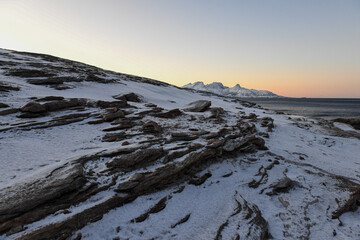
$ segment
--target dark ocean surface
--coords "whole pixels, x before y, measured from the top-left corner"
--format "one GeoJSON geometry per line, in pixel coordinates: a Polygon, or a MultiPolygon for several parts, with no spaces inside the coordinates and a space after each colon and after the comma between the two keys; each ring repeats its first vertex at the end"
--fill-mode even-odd
{"type": "Polygon", "coordinates": [[[283,112],[289,114],[305,116],[316,118],[324,118],[328,119],[339,118],[360,118],[360,98],[351,99],[349,98],[247,98],[243,100],[245,100],[256,103],[263,107],[271,110],[283,112]]]}

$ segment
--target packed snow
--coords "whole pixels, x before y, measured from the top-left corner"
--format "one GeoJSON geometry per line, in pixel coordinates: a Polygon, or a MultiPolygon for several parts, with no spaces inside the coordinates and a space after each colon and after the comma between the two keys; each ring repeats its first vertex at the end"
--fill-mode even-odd
{"type": "MultiPolygon", "coordinates": [[[[174,119],[159,119],[152,116],[145,116],[143,121],[155,121],[163,127],[176,126],[184,130],[194,128],[215,133],[219,128],[235,125],[242,116],[256,114],[258,119],[272,117],[275,127],[264,140],[268,150],[227,158],[209,165],[196,175],[212,174],[203,184],[197,186],[183,182],[158,191],[139,196],[133,201],[111,210],[100,219],[85,226],[73,233],[72,238],[91,239],[212,239],[230,239],[235,236],[250,236],[249,226],[253,226],[238,208],[239,203],[253,210],[257,208],[268,224],[268,231],[273,239],[360,239],[360,210],[345,213],[337,219],[332,219],[331,213],[351,195],[350,186],[342,187],[341,176],[360,185],[360,138],[335,135],[316,120],[298,116],[283,115],[259,108],[243,105],[231,98],[191,91],[173,86],[130,80],[110,71],[100,70],[104,79],[117,79],[114,83],[82,82],[70,82],[70,89],[58,90],[47,86],[30,84],[20,77],[4,75],[7,69],[0,67],[0,81],[20,87],[20,91],[0,92],[0,102],[5,103],[11,108],[19,108],[25,105],[31,97],[61,96],[65,98],[82,98],[92,100],[114,101],[111,96],[133,92],[142,98],[143,103],[131,103],[134,107],[128,116],[133,116],[149,108],[144,105],[151,103],[166,110],[181,109],[192,101],[203,100],[211,101],[211,107],[223,108],[227,114],[225,123],[220,124],[204,121],[190,121],[187,116],[174,119]],[[287,192],[271,195],[271,184],[285,177],[295,181],[295,186],[287,192]],[[165,208],[149,215],[144,222],[132,222],[163,199],[167,200],[165,208]],[[249,187],[249,183],[259,179],[261,175],[265,178],[259,180],[260,187],[249,187]]],[[[148,140],[137,128],[123,131],[132,137],[126,147],[121,145],[125,142],[101,142],[104,128],[113,127],[109,122],[94,125],[86,124],[91,120],[97,120],[94,108],[86,107],[77,112],[90,114],[88,119],[61,126],[38,129],[21,130],[20,126],[48,121],[59,116],[70,114],[70,110],[53,112],[46,116],[32,119],[17,118],[16,113],[0,116],[0,190],[45,175],[61,165],[65,165],[82,157],[102,153],[108,153],[124,148],[143,148],[142,141],[148,140]]],[[[0,239],[20,239],[28,233],[53,223],[58,223],[121,194],[115,192],[115,185],[104,191],[100,191],[86,200],[69,207],[67,212],[59,211],[23,227],[23,230],[9,236],[1,235],[0,239]]],[[[207,85],[197,82],[183,87],[234,97],[278,96],[268,91],[248,90],[237,85],[232,88],[224,87],[220,82],[207,85]]],[[[28,56],[7,50],[0,50],[0,61],[16,62],[16,67],[25,66],[30,62],[52,64],[61,67],[63,63],[59,62],[50,63],[35,56],[28,56]]],[[[104,172],[106,168],[105,163],[111,158],[106,156],[85,164],[84,171],[104,172]]],[[[115,181],[118,185],[140,172],[154,171],[164,165],[156,161],[153,165],[124,174],[115,181]]],[[[95,180],[102,186],[109,185],[112,176],[102,175],[102,179],[95,180]]],[[[197,119],[206,119],[206,113],[191,113],[197,119]]],[[[350,131],[349,127],[336,123],[338,131],[350,131]]],[[[180,146],[175,142],[164,146],[165,149],[172,149],[180,146]]],[[[258,121],[253,123],[260,132],[266,130],[258,121]]],[[[200,139],[193,140],[194,144],[206,144],[208,140],[200,139]]],[[[173,162],[181,162],[185,159],[180,157],[173,162]]]]}

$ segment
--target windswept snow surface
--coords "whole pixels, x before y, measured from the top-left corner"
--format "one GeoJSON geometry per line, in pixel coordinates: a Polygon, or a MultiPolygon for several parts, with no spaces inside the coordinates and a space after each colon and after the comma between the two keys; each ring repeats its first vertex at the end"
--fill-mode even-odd
{"type": "Polygon", "coordinates": [[[197,82],[188,84],[183,86],[183,88],[188,88],[196,90],[209,92],[214,93],[220,95],[234,97],[248,97],[246,98],[253,97],[279,97],[279,96],[269,91],[264,90],[260,90],[250,89],[244,88],[237,84],[233,87],[232,88],[224,86],[222,83],[218,82],[214,82],[210,84],[204,84],[203,82],[199,81],[197,82]]]}
{"type": "MultiPolygon", "coordinates": [[[[313,120],[297,116],[289,120],[288,116],[278,115],[260,110],[246,109],[247,113],[255,113],[261,116],[270,116],[275,119],[276,126],[274,131],[266,141],[269,151],[283,157],[287,160],[269,174],[268,182],[274,182],[285,175],[299,182],[300,186],[289,194],[283,194],[269,198],[266,194],[259,194],[260,189],[251,189],[248,185],[261,167],[270,165],[273,156],[258,154],[250,155],[212,165],[208,170],[213,175],[202,186],[183,185],[152,194],[139,197],[133,202],[121,208],[110,211],[102,220],[90,224],[81,231],[83,239],[111,239],[117,236],[130,239],[212,239],[216,234],[220,225],[227,221],[237,207],[236,198],[240,194],[248,201],[254,203],[260,208],[264,218],[268,220],[270,233],[274,239],[314,239],[318,240],[337,239],[358,239],[360,235],[360,210],[344,214],[339,220],[331,220],[331,213],[334,209],[334,199],[344,198],[347,194],[345,189],[337,194],[330,193],[335,186],[328,181],[332,179],[320,176],[324,171],[336,175],[348,177],[358,183],[360,179],[360,147],[358,139],[330,136],[322,131],[313,120]],[[135,224],[130,221],[139,216],[161,199],[170,196],[166,208],[161,212],[151,215],[147,221],[135,224]],[[190,214],[189,221],[172,228],[175,223],[185,217],[190,214]],[[175,193],[180,186],[186,186],[182,193],[175,193]],[[252,159],[259,159],[257,163],[251,162],[252,159]],[[228,178],[222,176],[232,173],[228,178]],[[344,225],[339,228],[340,220],[344,225]]],[[[236,224],[222,234],[223,239],[232,239],[236,230],[246,236],[248,229],[241,229],[236,224]]]]}
{"type": "MultiPolygon", "coordinates": [[[[168,85],[162,85],[130,80],[124,76],[109,71],[99,70],[105,79],[116,79],[114,83],[80,82],[70,82],[72,89],[58,90],[42,85],[28,84],[22,77],[5,76],[6,68],[0,67],[0,82],[20,87],[20,91],[0,92],[0,102],[8,104],[12,108],[20,108],[28,102],[30,97],[61,96],[68,98],[84,98],[92,100],[114,101],[111,96],[133,92],[142,97],[143,103],[130,103],[137,108],[130,116],[147,109],[145,103],[152,103],[167,110],[180,109],[189,103],[198,100],[211,100],[211,107],[222,107],[226,112],[226,122],[220,124],[204,121],[191,122],[188,118],[172,119],[159,119],[146,115],[145,120],[153,120],[162,126],[176,125],[185,130],[194,128],[211,132],[215,132],[224,127],[235,125],[239,119],[252,113],[256,114],[258,119],[272,117],[275,127],[265,140],[268,150],[236,156],[213,163],[196,175],[200,176],[208,172],[212,174],[203,184],[196,186],[183,182],[147,195],[141,195],[133,201],[106,213],[103,218],[80,229],[73,234],[73,239],[81,233],[82,239],[212,239],[231,239],[238,236],[248,239],[252,237],[249,228],[254,223],[247,221],[246,214],[238,210],[239,202],[244,206],[255,206],[268,223],[269,233],[275,239],[360,239],[360,210],[345,213],[338,219],[332,219],[331,213],[345,202],[351,193],[350,187],[341,186],[340,175],[360,185],[360,143],[357,137],[342,137],[329,133],[328,129],[315,120],[298,116],[278,115],[273,112],[240,104],[230,98],[194,92],[168,85]],[[268,196],[272,184],[285,176],[297,183],[291,190],[268,196]],[[166,198],[166,207],[159,212],[150,214],[144,222],[131,222],[164,198],[166,198]],[[260,187],[249,187],[249,183],[254,180],[259,181],[260,187]],[[259,180],[265,168],[264,178],[259,180]],[[182,223],[178,222],[187,219],[182,223]]],[[[107,122],[95,125],[86,124],[90,120],[95,120],[97,116],[92,108],[78,109],[78,113],[90,113],[91,118],[62,126],[23,131],[15,127],[30,121],[34,123],[46,121],[71,112],[53,112],[47,116],[31,119],[16,118],[18,113],[0,116],[0,189],[28,181],[82,156],[104,151],[111,151],[121,148],[123,142],[102,142],[103,129],[112,126],[107,122]]],[[[36,222],[24,226],[24,231],[10,236],[1,235],[0,239],[15,239],[27,233],[51,223],[60,222],[117,194],[111,188],[93,196],[85,201],[69,208],[69,213],[58,212],[36,222]]],[[[199,82],[185,87],[213,92],[221,95],[240,96],[277,96],[267,91],[246,90],[240,87],[228,88],[218,83],[205,86],[199,82]]],[[[39,57],[26,55],[6,50],[0,50],[0,60],[6,62],[16,62],[15,67],[23,67],[32,62],[54,64],[61,67],[63,62],[48,62],[39,57]]],[[[134,136],[127,147],[138,147],[145,138],[139,134],[139,130],[130,130],[124,132],[134,136]]],[[[154,165],[125,175],[118,179],[117,183],[125,180],[136,172],[151,171],[162,165],[158,162],[154,165]]],[[[109,159],[103,158],[98,161],[84,166],[93,168],[100,172],[105,168],[104,161],[109,159]]],[[[191,113],[197,119],[205,119],[205,113],[191,113]]],[[[253,121],[259,132],[266,132],[259,122],[253,121]]],[[[203,144],[207,141],[203,139],[197,139],[192,142],[203,144]]],[[[166,148],[177,147],[177,143],[171,143],[166,148]]],[[[104,184],[110,180],[104,176],[104,184]]],[[[182,161],[183,157],[175,160],[182,161]]]]}

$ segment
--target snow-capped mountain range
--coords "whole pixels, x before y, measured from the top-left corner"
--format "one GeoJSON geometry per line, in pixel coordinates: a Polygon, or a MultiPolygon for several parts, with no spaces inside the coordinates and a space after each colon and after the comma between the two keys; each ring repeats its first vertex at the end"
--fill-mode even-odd
{"type": "Polygon", "coordinates": [[[204,84],[203,82],[199,81],[198,82],[186,84],[183,88],[188,88],[196,90],[204,91],[213,93],[225,96],[238,97],[281,97],[269,91],[263,90],[259,90],[243,88],[238,84],[231,88],[223,85],[222,83],[218,82],[214,82],[210,84],[204,84]]]}

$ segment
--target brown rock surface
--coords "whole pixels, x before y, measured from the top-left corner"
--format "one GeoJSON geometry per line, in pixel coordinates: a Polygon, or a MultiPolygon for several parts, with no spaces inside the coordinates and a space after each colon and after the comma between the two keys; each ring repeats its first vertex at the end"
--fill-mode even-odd
{"type": "Polygon", "coordinates": [[[47,111],[46,106],[36,102],[29,102],[20,109],[23,112],[38,113],[42,113],[47,111]]]}
{"type": "Polygon", "coordinates": [[[19,109],[15,108],[9,108],[11,109],[7,109],[0,111],[0,116],[3,116],[19,112],[19,109]]]}
{"type": "Polygon", "coordinates": [[[146,165],[164,156],[165,155],[165,151],[161,148],[156,148],[158,149],[141,149],[133,153],[114,158],[109,162],[105,165],[110,168],[116,168],[122,170],[129,170],[135,167],[138,167],[142,165],[146,165]]]}
{"type": "Polygon", "coordinates": [[[126,101],[133,102],[142,102],[140,97],[136,94],[132,92],[132,93],[125,94],[123,95],[119,95],[113,96],[114,99],[126,101]]]}
{"type": "Polygon", "coordinates": [[[105,134],[103,138],[102,139],[103,142],[109,142],[120,141],[126,138],[126,134],[124,132],[120,132],[118,133],[109,133],[105,134]]]}
{"type": "Polygon", "coordinates": [[[108,111],[106,112],[108,113],[103,114],[102,117],[105,122],[109,122],[119,118],[124,118],[125,116],[124,112],[121,110],[114,108],[116,109],[112,109],[108,111]]]}
{"type": "Polygon", "coordinates": [[[37,177],[28,181],[12,185],[11,186],[0,190],[0,223],[10,218],[23,213],[39,205],[79,188],[84,185],[86,180],[83,175],[83,169],[81,165],[77,164],[76,165],[66,166],[53,170],[50,175],[41,178],[37,177]]]}
{"type": "Polygon", "coordinates": [[[106,101],[98,100],[96,103],[97,106],[101,108],[110,108],[112,107],[123,108],[128,106],[126,101],[106,101]]]}
{"type": "Polygon", "coordinates": [[[197,100],[199,101],[192,102],[187,105],[183,108],[184,111],[195,112],[203,112],[207,110],[211,105],[211,102],[206,100],[197,100]]]}
{"type": "Polygon", "coordinates": [[[142,126],[142,131],[146,133],[160,133],[162,129],[161,128],[157,123],[153,121],[150,121],[146,123],[142,126]]]}
{"type": "Polygon", "coordinates": [[[174,118],[183,114],[179,109],[174,109],[167,112],[161,113],[156,113],[151,116],[153,116],[161,118],[174,118]]]}

